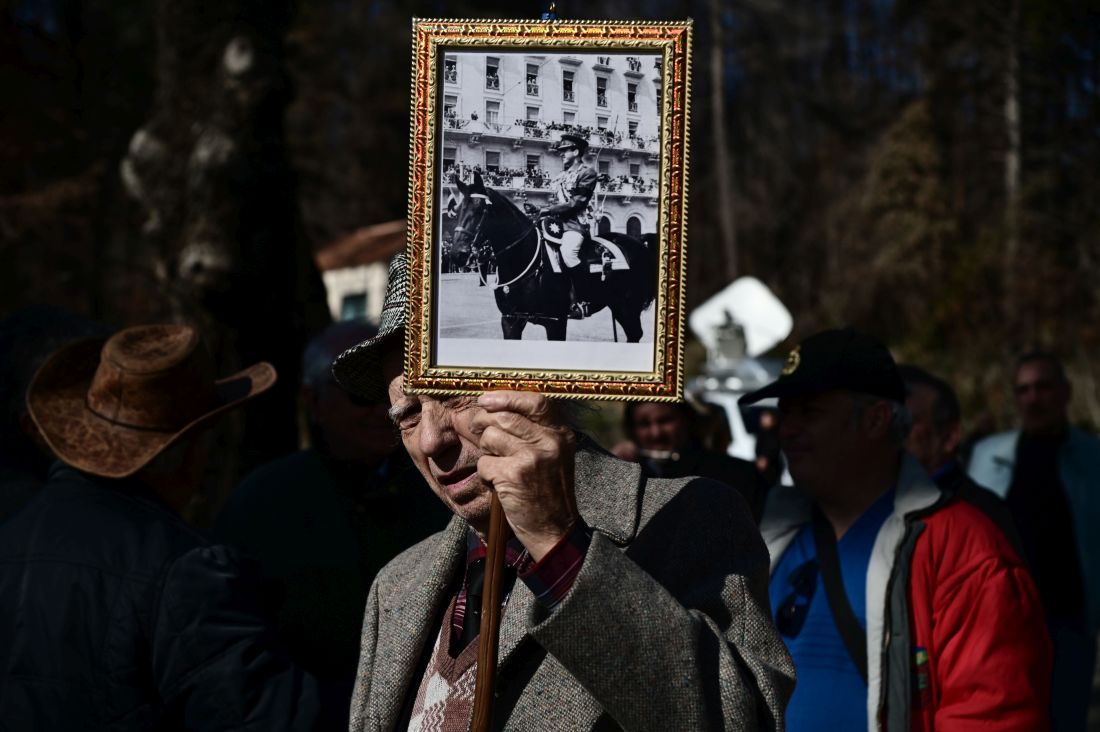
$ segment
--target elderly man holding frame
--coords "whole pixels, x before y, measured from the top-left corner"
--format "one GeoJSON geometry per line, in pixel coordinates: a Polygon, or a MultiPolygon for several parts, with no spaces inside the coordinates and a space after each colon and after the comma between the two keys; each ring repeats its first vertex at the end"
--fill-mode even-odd
{"type": "Polygon", "coordinates": [[[367,600],[359,671],[352,707],[352,730],[467,730],[471,722],[478,662],[473,640],[483,628],[476,615],[487,582],[483,570],[492,501],[497,499],[512,536],[504,547],[501,604],[485,603],[490,613],[500,611],[499,668],[491,701],[494,727],[512,730],[639,730],[782,729],[784,707],[793,687],[792,663],[768,617],[767,590],[768,556],[743,499],[731,487],[701,478],[645,479],[637,466],[613,458],[567,424],[560,405],[537,393],[498,391],[475,396],[438,397],[403,392],[402,359],[408,272],[405,256],[393,261],[379,334],[343,353],[334,363],[334,375],[345,388],[368,399],[386,395],[406,448],[435,493],[456,515],[445,530],[404,552],[380,572],[367,600]]]}

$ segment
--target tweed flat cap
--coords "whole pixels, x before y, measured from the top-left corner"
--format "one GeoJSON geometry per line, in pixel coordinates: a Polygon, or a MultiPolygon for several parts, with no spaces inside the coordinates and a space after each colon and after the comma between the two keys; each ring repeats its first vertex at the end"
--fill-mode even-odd
{"type": "Polygon", "coordinates": [[[390,261],[387,290],[381,313],[377,335],[361,342],[338,355],[332,365],[333,376],[344,389],[362,398],[378,402],[386,401],[387,396],[387,385],[382,373],[381,360],[382,348],[392,340],[403,337],[406,323],[407,290],[408,282],[408,260],[405,252],[400,252],[390,261]]]}

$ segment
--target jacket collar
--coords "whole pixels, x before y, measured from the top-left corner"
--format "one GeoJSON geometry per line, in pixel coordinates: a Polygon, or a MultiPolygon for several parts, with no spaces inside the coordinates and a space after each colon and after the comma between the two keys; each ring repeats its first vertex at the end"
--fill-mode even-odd
{"type": "Polygon", "coordinates": [[[642,481],[641,465],[616,459],[586,437],[582,437],[578,445],[575,462],[575,481],[578,510],[590,528],[603,534],[620,546],[629,543],[637,533],[639,518],[639,506],[642,481]]]}
{"type": "MultiPolygon", "coordinates": [[[[778,485],[769,493],[761,523],[760,530],[771,556],[771,569],[774,569],[782,555],[801,527],[809,521],[812,502],[794,485],[778,485]]],[[[897,480],[894,507],[891,516],[903,518],[912,513],[925,510],[940,500],[942,493],[913,456],[904,451],[902,457],[897,480]]]]}

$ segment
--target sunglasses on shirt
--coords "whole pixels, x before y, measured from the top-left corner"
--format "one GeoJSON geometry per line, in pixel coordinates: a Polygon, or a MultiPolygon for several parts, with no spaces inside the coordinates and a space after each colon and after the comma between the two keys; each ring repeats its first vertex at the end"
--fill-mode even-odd
{"type": "Polygon", "coordinates": [[[788,583],[793,588],[791,592],[778,607],[776,613],[776,627],[783,636],[793,638],[799,634],[805,622],[816,585],[818,573],[818,564],[816,559],[812,559],[797,567],[788,577],[788,583]]]}

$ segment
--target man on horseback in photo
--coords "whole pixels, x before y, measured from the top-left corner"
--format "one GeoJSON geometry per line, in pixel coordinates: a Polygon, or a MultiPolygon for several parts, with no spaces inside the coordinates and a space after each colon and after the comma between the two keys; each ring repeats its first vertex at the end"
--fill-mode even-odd
{"type": "Polygon", "coordinates": [[[560,252],[572,285],[573,296],[569,316],[580,320],[590,314],[590,306],[582,297],[581,284],[586,273],[581,267],[580,251],[588,233],[587,210],[597,182],[597,171],[584,162],[583,158],[588,148],[588,141],[581,136],[565,133],[554,150],[562,156],[564,170],[551,180],[550,186],[558,202],[545,207],[540,212],[540,217],[555,217],[560,223],[562,228],[560,252]]]}
{"type": "MultiPolygon", "coordinates": [[[[645,334],[641,316],[654,302],[656,286],[656,246],[621,233],[609,232],[596,239],[608,254],[586,253],[583,204],[574,210],[575,204],[550,206],[549,213],[568,209],[569,230],[563,230],[561,219],[538,212],[544,218],[533,220],[516,203],[512,196],[486,186],[481,174],[475,171],[471,183],[454,177],[453,184],[460,195],[450,252],[461,260],[475,252],[487,269],[492,268],[497,275],[492,285],[494,299],[501,316],[501,330],[504,340],[520,340],[528,322],[545,328],[547,340],[565,341],[568,320],[586,317],[609,307],[615,328],[621,327],[627,343],[639,343],[645,334]],[[602,269],[591,267],[593,257],[604,264],[602,269]],[[589,254],[587,266],[580,262],[589,254]]],[[[586,202],[595,187],[590,166],[578,166],[581,146],[568,139],[572,151],[566,153],[574,181],[559,184],[562,190],[573,190],[577,199],[586,202]]],[[[612,338],[618,340],[618,332],[613,329],[612,338]]]]}

